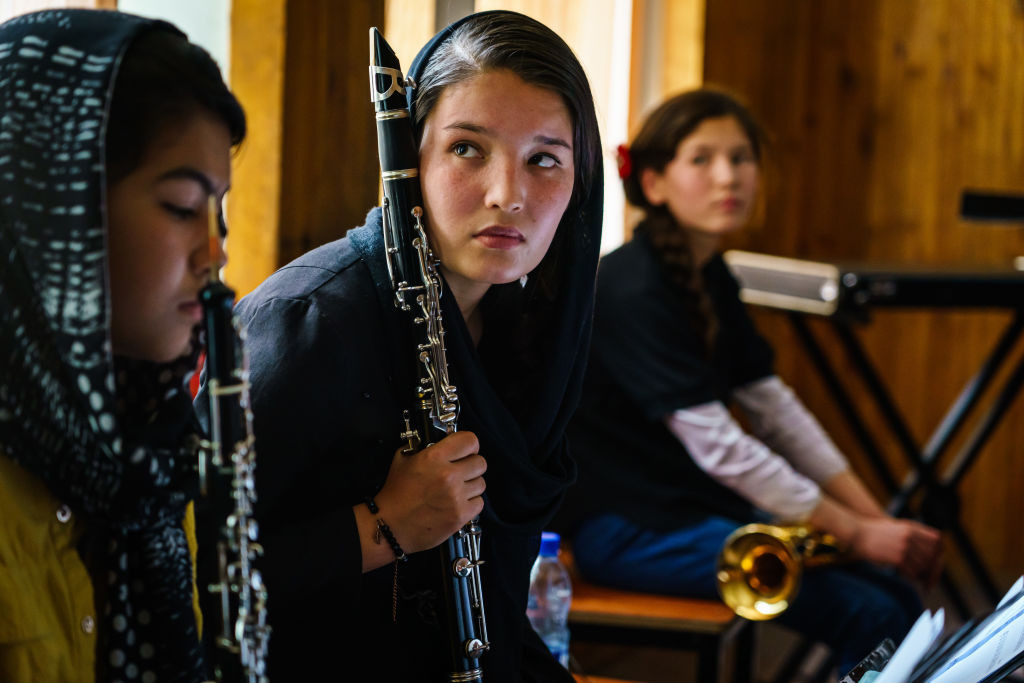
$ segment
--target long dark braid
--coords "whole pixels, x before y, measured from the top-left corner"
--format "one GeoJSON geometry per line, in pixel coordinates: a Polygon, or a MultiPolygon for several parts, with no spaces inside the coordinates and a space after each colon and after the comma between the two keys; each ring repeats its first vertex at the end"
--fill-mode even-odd
{"type": "Polygon", "coordinates": [[[657,254],[665,275],[681,298],[685,309],[703,340],[708,354],[712,348],[719,327],[711,299],[704,285],[701,270],[695,267],[692,250],[687,235],[678,225],[666,208],[657,207],[648,211],[643,222],[637,226],[635,233],[646,237],[657,254]]]}
{"type": "Polygon", "coordinates": [[[646,119],[621,160],[620,171],[627,200],[644,211],[644,218],[635,232],[647,238],[657,254],[669,281],[681,296],[684,306],[710,353],[719,328],[711,299],[704,285],[700,269],[695,267],[692,250],[686,231],[681,227],[665,205],[654,205],[647,198],[642,188],[641,177],[645,168],[661,173],[675,157],[679,146],[704,120],[726,116],[734,117],[747,135],[757,162],[761,161],[761,149],[766,135],[746,107],[731,95],[712,89],[698,89],[678,94],[659,105],[646,119]]]}

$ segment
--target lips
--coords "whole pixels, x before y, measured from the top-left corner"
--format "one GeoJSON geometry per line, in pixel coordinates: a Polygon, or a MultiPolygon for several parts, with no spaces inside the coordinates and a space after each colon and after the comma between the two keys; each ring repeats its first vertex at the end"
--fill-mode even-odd
{"type": "Polygon", "coordinates": [[[502,249],[510,249],[519,245],[525,241],[523,236],[516,228],[505,226],[491,226],[480,231],[474,235],[475,239],[487,248],[502,249]]]}
{"type": "Polygon", "coordinates": [[[739,199],[730,197],[718,201],[717,204],[723,210],[729,212],[734,212],[742,208],[743,204],[739,199]]]}
{"type": "Polygon", "coordinates": [[[179,304],[178,309],[180,312],[189,317],[195,322],[201,320],[203,311],[201,306],[197,300],[191,300],[179,304]]]}

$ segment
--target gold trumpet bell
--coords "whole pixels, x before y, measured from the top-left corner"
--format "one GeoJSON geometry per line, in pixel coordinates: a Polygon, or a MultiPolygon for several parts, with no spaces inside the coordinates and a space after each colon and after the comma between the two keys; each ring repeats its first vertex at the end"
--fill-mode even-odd
{"type": "Polygon", "coordinates": [[[801,539],[804,535],[793,528],[781,527],[762,524],[749,524],[736,530],[728,537],[718,558],[717,573],[718,588],[723,601],[738,615],[749,620],[760,621],[773,619],[786,610],[799,589],[804,564],[794,542],[794,536],[801,539]]]}

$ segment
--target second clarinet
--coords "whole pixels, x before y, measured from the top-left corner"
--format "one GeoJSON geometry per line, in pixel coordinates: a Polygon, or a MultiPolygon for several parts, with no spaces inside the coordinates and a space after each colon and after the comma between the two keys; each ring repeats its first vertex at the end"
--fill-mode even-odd
{"type": "Polygon", "coordinates": [[[257,523],[252,513],[255,502],[255,452],[243,329],[233,313],[234,292],[220,280],[217,273],[218,231],[216,206],[212,197],[209,202],[211,263],[210,282],[200,293],[207,338],[207,383],[209,403],[209,440],[204,443],[198,458],[200,494],[197,507],[202,523],[198,525],[199,559],[196,578],[202,588],[199,601],[207,618],[204,639],[214,678],[221,683],[267,683],[266,666],[270,628],[267,619],[267,592],[255,563],[262,550],[258,542],[257,523]]]}
{"type": "MultiPolygon", "coordinates": [[[[415,86],[404,79],[397,56],[375,27],[370,30],[370,75],[371,99],[375,107],[383,191],[383,233],[388,269],[397,308],[406,313],[415,347],[413,351],[419,379],[414,391],[415,405],[405,416],[405,428],[400,435],[410,455],[457,430],[458,400],[456,389],[449,381],[441,307],[442,283],[427,239],[418,167],[419,163],[406,91],[415,86]]],[[[451,660],[450,683],[482,681],[479,659],[489,648],[480,572],[480,525],[474,518],[446,541],[441,550],[444,592],[446,599],[451,660]]]]}

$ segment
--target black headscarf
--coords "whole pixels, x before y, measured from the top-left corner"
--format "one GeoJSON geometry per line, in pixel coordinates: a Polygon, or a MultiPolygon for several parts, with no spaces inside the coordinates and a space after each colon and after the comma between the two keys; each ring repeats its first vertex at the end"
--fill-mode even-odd
{"type": "MultiPolygon", "coordinates": [[[[475,346],[454,297],[446,287],[441,298],[450,375],[460,398],[459,429],[473,431],[480,440],[480,452],[487,460],[485,507],[481,519],[485,565],[483,575],[489,632],[496,645],[484,661],[485,667],[508,667],[507,675],[519,670],[520,659],[530,656],[513,645],[522,640],[530,568],[538,549],[540,532],[548,526],[576,472],[563,432],[578,402],[590,342],[596,269],[599,253],[603,195],[600,144],[595,126],[592,150],[583,151],[596,160],[590,185],[574,187],[574,198],[552,244],[559,244],[554,282],[541,283],[532,272],[524,288],[519,282],[491,287],[481,303],[485,327],[479,347],[475,346]]],[[[372,272],[380,304],[384,310],[394,311],[392,289],[386,268],[380,231],[356,230],[348,235],[372,272]]],[[[438,47],[464,22],[482,16],[520,18],[515,12],[499,11],[474,14],[442,30],[421,50],[407,73],[416,82],[438,47]]],[[[415,120],[415,91],[409,88],[412,113],[415,120]]],[[[593,101],[588,96],[589,113],[593,120],[593,101]]],[[[378,213],[372,213],[368,224],[376,224],[378,213]]]]}
{"type": "Polygon", "coordinates": [[[100,553],[102,610],[97,662],[104,679],[143,677],[148,672],[163,682],[205,680],[192,600],[191,559],[182,525],[189,494],[191,454],[195,446],[195,422],[184,383],[195,363],[192,355],[162,365],[116,358],[111,353],[105,158],[106,126],[115,77],[126,49],[139,34],[152,29],[181,33],[169,24],[116,12],[58,9],[20,16],[0,26],[0,321],[0,452],[43,480],[53,494],[85,517],[100,553]]]}
{"type": "MultiPolygon", "coordinates": [[[[441,298],[448,334],[448,355],[461,395],[460,423],[480,434],[496,436],[488,441],[488,520],[518,533],[536,535],[548,525],[566,486],[575,479],[575,466],[564,445],[564,429],[578,402],[590,339],[596,271],[599,254],[603,200],[600,141],[595,127],[592,154],[596,161],[589,187],[573,187],[574,200],[559,227],[552,249],[559,245],[557,281],[543,288],[532,273],[524,286],[517,282],[491,287],[483,301],[484,335],[477,350],[452,295],[441,298]]],[[[488,30],[508,30],[502,19],[518,20],[524,16],[511,11],[497,10],[470,15],[443,29],[420,50],[407,73],[417,83],[435,52],[463,23],[487,17],[495,23],[488,30]]],[[[416,88],[408,88],[411,117],[416,120],[416,88]]]]}

